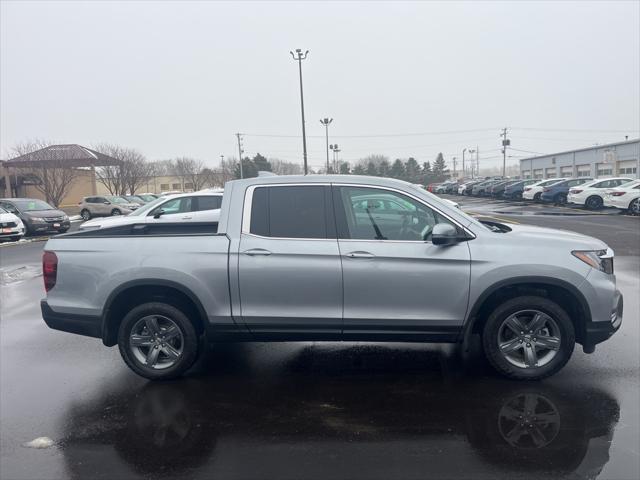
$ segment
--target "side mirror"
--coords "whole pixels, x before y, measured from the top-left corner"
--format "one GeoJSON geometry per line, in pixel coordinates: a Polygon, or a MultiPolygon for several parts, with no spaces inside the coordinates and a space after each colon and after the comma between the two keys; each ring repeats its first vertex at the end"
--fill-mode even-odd
{"type": "Polygon", "coordinates": [[[154,213],[153,218],[156,219],[160,218],[165,212],[165,211],[161,209],[154,213]]]}
{"type": "Polygon", "coordinates": [[[110,205],[112,203],[109,201],[104,201],[103,203],[106,205],[110,205]]]}
{"type": "Polygon", "coordinates": [[[437,223],[433,228],[432,233],[431,240],[434,245],[439,245],[444,246],[456,244],[459,240],[458,233],[455,227],[447,223],[437,223]]]}

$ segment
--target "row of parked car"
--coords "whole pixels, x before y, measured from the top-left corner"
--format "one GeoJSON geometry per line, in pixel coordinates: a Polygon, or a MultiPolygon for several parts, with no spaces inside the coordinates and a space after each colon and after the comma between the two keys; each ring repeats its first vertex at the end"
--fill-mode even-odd
{"type": "Polygon", "coordinates": [[[500,177],[493,177],[460,182],[451,180],[438,184],[429,185],[427,189],[433,193],[440,194],[454,194],[512,200],[525,200],[560,205],[569,204],[580,205],[591,210],[597,210],[606,207],[611,207],[629,211],[632,215],[640,215],[640,180],[621,177],[595,179],[590,177],[570,178],[558,178],[541,180],[537,179],[507,179],[500,177]]]}

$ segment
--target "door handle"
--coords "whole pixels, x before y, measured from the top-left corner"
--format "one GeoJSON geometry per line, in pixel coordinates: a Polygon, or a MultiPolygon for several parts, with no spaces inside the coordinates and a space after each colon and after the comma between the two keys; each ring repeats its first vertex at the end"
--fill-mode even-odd
{"type": "Polygon", "coordinates": [[[368,252],[362,251],[355,251],[353,252],[347,253],[346,256],[350,258],[373,258],[376,256],[368,252]]]}
{"type": "Polygon", "coordinates": [[[186,216],[182,217],[182,220],[189,220],[193,218],[192,216],[186,216]]]}
{"type": "Polygon", "coordinates": [[[271,252],[265,249],[259,248],[255,248],[257,249],[250,249],[243,252],[242,253],[246,255],[253,256],[267,256],[271,255],[271,252]]]}

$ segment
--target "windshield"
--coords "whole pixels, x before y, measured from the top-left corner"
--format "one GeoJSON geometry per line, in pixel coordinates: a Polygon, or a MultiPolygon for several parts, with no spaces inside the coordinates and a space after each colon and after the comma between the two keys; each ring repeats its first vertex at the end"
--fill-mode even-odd
{"type": "Polygon", "coordinates": [[[150,202],[140,207],[136,210],[127,216],[144,216],[148,212],[159,204],[165,202],[169,197],[161,197],[150,202]]]}
{"type": "Polygon", "coordinates": [[[54,210],[54,208],[47,203],[43,201],[39,200],[13,200],[12,203],[21,211],[35,211],[54,210]]]}
{"type": "Polygon", "coordinates": [[[112,203],[117,204],[122,204],[129,203],[129,201],[124,198],[117,196],[107,196],[106,199],[112,203]]]}
{"type": "Polygon", "coordinates": [[[9,213],[1,207],[0,208],[0,214],[2,214],[9,213]]]}

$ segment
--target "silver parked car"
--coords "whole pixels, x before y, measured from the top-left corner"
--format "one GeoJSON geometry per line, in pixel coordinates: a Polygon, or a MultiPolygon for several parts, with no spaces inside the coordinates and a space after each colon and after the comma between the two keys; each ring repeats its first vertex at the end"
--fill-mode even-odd
{"type": "Polygon", "coordinates": [[[120,196],[107,195],[105,196],[98,196],[84,197],[79,204],[80,214],[84,220],[89,220],[94,217],[101,216],[113,216],[126,215],[138,209],[141,204],[132,202],[120,196]]]}
{"type": "Polygon", "coordinates": [[[41,305],[44,321],[54,329],[100,338],[106,346],[118,345],[123,359],[137,373],[152,380],[178,377],[192,366],[202,347],[201,337],[216,341],[233,340],[280,341],[284,340],[454,342],[468,345],[472,337],[479,335],[489,362],[500,373],[510,378],[532,380],[552,375],[568,363],[577,342],[590,354],[621,327],[623,302],[613,272],[613,251],[601,240],[571,232],[520,225],[482,223],[426,191],[403,181],[372,177],[310,176],[262,177],[233,181],[226,184],[218,222],[137,223],[74,233],[51,238],[44,247],[43,268],[47,296],[41,305]]]}

